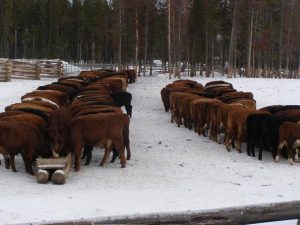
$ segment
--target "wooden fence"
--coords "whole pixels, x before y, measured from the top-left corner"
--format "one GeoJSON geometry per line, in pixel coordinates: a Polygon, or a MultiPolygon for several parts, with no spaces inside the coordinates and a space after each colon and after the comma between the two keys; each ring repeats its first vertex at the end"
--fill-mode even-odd
{"type": "Polygon", "coordinates": [[[64,75],[63,69],[63,65],[61,60],[36,60],[28,61],[22,60],[0,59],[0,81],[11,81],[11,79],[27,79],[38,80],[44,77],[48,77],[59,78],[64,75]]]}
{"type": "Polygon", "coordinates": [[[130,224],[139,225],[137,224],[150,225],[162,225],[171,224],[176,225],[182,224],[197,225],[216,225],[220,224],[225,225],[250,224],[256,223],[276,221],[295,219],[300,219],[300,201],[289,201],[291,202],[286,202],[262,204],[243,206],[207,210],[189,211],[184,212],[162,213],[139,214],[133,215],[108,217],[63,221],[44,222],[34,223],[29,223],[32,225],[54,225],[52,224],[61,225],[68,225],[72,224],[80,225],[117,224],[121,225],[130,224]]]}

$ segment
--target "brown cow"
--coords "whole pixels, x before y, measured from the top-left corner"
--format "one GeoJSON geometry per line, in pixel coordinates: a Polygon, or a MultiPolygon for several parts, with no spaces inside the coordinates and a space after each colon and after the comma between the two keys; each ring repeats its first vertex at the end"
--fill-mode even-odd
{"type": "Polygon", "coordinates": [[[32,104],[31,104],[29,100],[28,102],[16,103],[6,107],[5,109],[6,113],[7,111],[18,110],[25,109],[38,110],[43,112],[49,115],[50,114],[55,110],[53,109],[42,105],[32,104]]]}
{"type": "Polygon", "coordinates": [[[166,87],[161,90],[161,96],[165,110],[167,113],[170,109],[170,94],[173,92],[184,92],[188,89],[191,89],[187,87],[180,86],[174,87],[174,86],[172,87],[166,87]]]}
{"type": "Polygon", "coordinates": [[[182,125],[182,121],[184,114],[182,106],[182,102],[184,102],[186,98],[194,98],[195,96],[195,95],[187,93],[183,93],[176,92],[172,93],[171,93],[169,97],[170,97],[170,101],[171,117],[171,122],[175,121],[178,127],[181,125],[182,125]]]}
{"type": "Polygon", "coordinates": [[[228,113],[233,106],[230,104],[221,104],[218,109],[216,119],[216,132],[212,139],[221,144],[221,140],[219,136],[219,139],[218,137],[221,133],[223,130],[225,133],[225,137],[223,142],[225,145],[226,135],[226,129],[227,123],[228,113]]]}
{"type": "Polygon", "coordinates": [[[247,117],[251,114],[268,114],[268,112],[260,110],[256,110],[250,109],[242,105],[233,105],[228,113],[227,125],[226,130],[226,138],[225,142],[226,148],[229,152],[230,150],[230,142],[231,144],[235,138],[237,143],[236,148],[239,153],[241,153],[241,142],[246,139],[247,123],[247,117]]]}
{"type": "Polygon", "coordinates": [[[129,83],[135,83],[136,82],[137,74],[136,76],[136,71],[132,69],[128,70],[125,70],[126,74],[127,73],[129,81],[129,83]]]}
{"type": "Polygon", "coordinates": [[[47,84],[49,85],[40,86],[36,89],[39,90],[58,90],[64,92],[70,96],[74,94],[75,93],[75,89],[72,88],[68,86],[59,84],[47,84]]]}
{"type": "Polygon", "coordinates": [[[46,126],[46,121],[40,117],[34,114],[30,113],[21,113],[23,114],[14,115],[2,116],[0,120],[1,121],[13,121],[17,122],[26,123],[30,125],[34,126],[39,129],[39,130],[43,132],[46,126]]]}
{"type": "Polygon", "coordinates": [[[223,103],[220,101],[215,101],[217,102],[212,102],[208,104],[207,111],[206,125],[205,125],[204,129],[207,130],[208,136],[209,139],[214,141],[217,142],[217,138],[216,140],[217,134],[217,113],[219,108],[223,103]]]}
{"type": "Polygon", "coordinates": [[[73,118],[77,118],[81,116],[93,114],[106,113],[114,113],[123,114],[123,112],[121,108],[120,107],[108,106],[97,106],[97,107],[85,109],[86,110],[81,110],[74,114],[73,112],[73,118]]]}
{"type": "Polygon", "coordinates": [[[196,100],[191,103],[191,114],[193,114],[195,129],[195,130],[199,135],[204,134],[202,135],[206,136],[204,127],[205,127],[206,122],[207,118],[207,108],[209,104],[209,103],[218,102],[219,102],[219,100],[206,98],[202,98],[196,100]]]}
{"type": "MultiPolygon", "coordinates": [[[[51,114],[48,130],[51,143],[51,150],[57,154],[66,154],[72,151],[75,155],[75,170],[80,171],[80,157],[82,153],[82,148],[87,145],[94,146],[101,144],[105,147],[105,154],[100,164],[100,166],[104,165],[111,150],[111,145],[114,144],[121,157],[121,167],[124,168],[126,164],[126,161],[124,153],[123,134],[126,124],[125,122],[127,115],[114,113],[109,113],[88,115],[79,117],[73,120],[71,112],[68,108],[63,107],[51,114]]],[[[130,152],[128,156],[130,159],[130,152]]]]}
{"type": "Polygon", "coordinates": [[[279,144],[276,157],[274,162],[279,162],[279,157],[282,150],[285,146],[287,148],[288,156],[288,161],[292,166],[293,162],[293,156],[295,156],[295,161],[299,161],[298,154],[299,154],[300,140],[300,123],[292,122],[285,122],[280,126],[279,131],[279,144]]]}
{"type": "Polygon", "coordinates": [[[15,167],[15,163],[14,158],[16,153],[21,153],[25,164],[26,173],[27,172],[34,175],[31,165],[34,157],[36,157],[40,155],[44,157],[50,157],[50,152],[46,144],[44,137],[37,127],[31,126],[27,123],[20,123],[12,121],[7,122],[5,121],[0,121],[0,153],[5,154],[10,156],[10,161],[11,167],[14,172],[18,172],[15,167]]]}
{"type": "Polygon", "coordinates": [[[226,103],[230,103],[228,102],[231,101],[235,99],[253,99],[253,94],[250,92],[229,92],[231,93],[226,93],[219,97],[217,98],[220,100],[226,103]]]}

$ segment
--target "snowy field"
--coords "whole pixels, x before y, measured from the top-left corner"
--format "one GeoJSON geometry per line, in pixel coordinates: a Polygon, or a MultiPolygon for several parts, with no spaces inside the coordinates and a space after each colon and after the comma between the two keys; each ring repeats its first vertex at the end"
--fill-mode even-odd
{"type": "MultiPolygon", "coordinates": [[[[89,166],[82,166],[80,172],[71,172],[66,184],[61,186],[50,183],[43,185],[37,183],[36,178],[25,173],[23,163],[20,157],[16,158],[17,173],[5,169],[4,164],[0,165],[0,203],[0,224],[15,224],[32,222],[59,221],[74,219],[99,217],[130,214],[208,209],[250,204],[300,200],[300,164],[289,165],[286,159],[282,158],[278,164],[273,162],[271,153],[263,152],[263,161],[247,156],[244,143],[241,155],[233,149],[229,154],[224,146],[215,143],[183,127],[179,128],[174,124],[170,123],[170,114],[164,111],[160,95],[161,88],[175,79],[169,80],[167,75],[158,75],[151,77],[139,77],[136,83],[130,85],[127,90],[133,94],[133,115],[130,126],[130,134],[132,154],[132,160],[128,161],[125,169],[121,169],[119,163],[109,164],[102,168],[98,166],[103,153],[103,149],[94,149],[92,161],[89,166]]],[[[257,102],[257,108],[275,104],[300,104],[299,95],[300,80],[235,78],[226,81],[231,82],[235,89],[242,91],[252,91],[257,102]]],[[[20,101],[20,97],[40,85],[49,83],[53,80],[31,81],[16,80],[6,83],[0,83],[0,112],[8,105],[20,101]]],[[[199,76],[194,79],[203,84],[216,79],[210,78],[200,78],[199,76]]],[[[281,224],[296,224],[296,221],[288,221],[281,224]]]]}

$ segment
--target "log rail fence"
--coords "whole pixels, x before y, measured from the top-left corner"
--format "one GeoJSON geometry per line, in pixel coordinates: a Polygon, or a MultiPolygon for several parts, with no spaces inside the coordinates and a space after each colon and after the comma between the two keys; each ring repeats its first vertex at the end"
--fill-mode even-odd
{"type": "MultiPolygon", "coordinates": [[[[300,219],[300,201],[286,201],[288,202],[271,203],[250,205],[215,209],[179,212],[167,213],[158,213],[142,214],[106,217],[95,218],[91,219],[84,219],[63,221],[59,221],[36,223],[29,223],[33,225],[48,225],[52,224],[61,225],[68,225],[72,224],[77,225],[89,225],[112,224],[122,225],[129,224],[139,225],[137,224],[158,225],[170,224],[177,225],[181,224],[204,225],[216,225],[220,224],[225,225],[238,225],[285,220],[300,219]]],[[[297,225],[300,225],[299,220],[298,221],[297,225]]]]}
{"type": "Polygon", "coordinates": [[[11,81],[11,79],[25,79],[38,80],[42,78],[48,77],[59,78],[64,76],[63,67],[62,61],[58,59],[50,60],[34,60],[26,61],[28,60],[8,59],[0,59],[0,81],[11,81]]]}

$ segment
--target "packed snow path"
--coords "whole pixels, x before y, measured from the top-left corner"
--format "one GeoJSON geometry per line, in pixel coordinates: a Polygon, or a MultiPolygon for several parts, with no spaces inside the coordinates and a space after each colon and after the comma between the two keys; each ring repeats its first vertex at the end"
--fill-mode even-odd
{"type": "MultiPolygon", "coordinates": [[[[213,142],[185,128],[170,123],[170,114],[164,111],[160,95],[161,88],[175,79],[169,80],[165,74],[152,77],[139,77],[136,83],[130,85],[128,90],[133,96],[133,115],[130,126],[130,132],[132,155],[132,160],[128,161],[125,169],[121,169],[119,163],[109,164],[103,168],[98,166],[103,153],[103,149],[94,149],[91,164],[87,166],[82,165],[80,173],[72,171],[65,185],[58,186],[51,183],[44,185],[38,184],[35,177],[25,174],[24,164],[19,156],[16,160],[18,174],[5,169],[3,163],[0,167],[0,197],[1,201],[0,208],[1,224],[65,220],[139,213],[194,210],[225,207],[230,206],[296,200],[300,199],[299,187],[300,183],[299,174],[300,164],[289,166],[286,159],[282,158],[278,164],[274,163],[270,153],[264,152],[262,161],[246,156],[245,143],[242,147],[243,153],[239,154],[234,149],[228,154],[224,146],[213,142]]],[[[299,104],[299,80],[242,79],[238,78],[229,80],[237,90],[252,91],[259,107],[275,104],[299,104]]],[[[52,80],[42,81],[18,81],[7,83],[0,83],[0,110],[3,111],[5,106],[20,101],[20,96],[42,84],[48,83],[52,80]]],[[[204,84],[213,79],[197,77],[197,81],[204,84]]]]}

